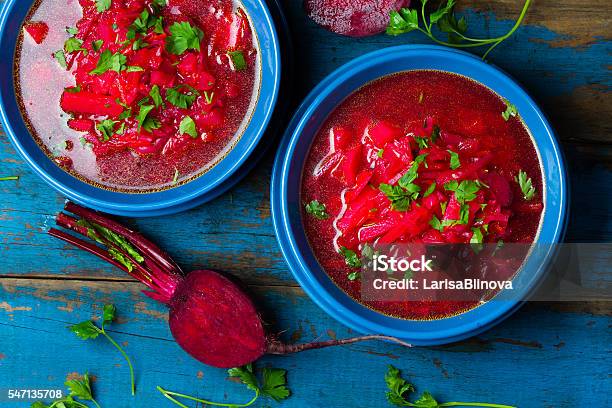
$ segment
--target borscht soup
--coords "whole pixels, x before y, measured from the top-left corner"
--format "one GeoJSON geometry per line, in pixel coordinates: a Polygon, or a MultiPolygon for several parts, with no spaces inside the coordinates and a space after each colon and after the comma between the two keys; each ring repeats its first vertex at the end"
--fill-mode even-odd
{"type": "MultiPolygon", "coordinates": [[[[321,267],[339,288],[366,307],[390,316],[414,320],[430,320],[453,316],[472,309],[483,302],[472,299],[373,300],[364,298],[360,281],[363,262],[380,248],[403,244],[440,245],[444,248],[461,245],[474,249],[476,245],[499,248],[508,243],[532,244],[537,237],[544,208],[542,171],[539,157],[531,136],[515,107],[486,87],[462,75],[430,70],[414,70],[383,77],[367,84],[350,95],[328,116],[314,138],[303,169],[301,185],[302,220],[307,239],[321,267]]],[[[520,266],[520,262],[505,276],[511,280],[520,266]]],[[[478,274],[480,270],[465,272],[459,266],[453,273],[478,274]]]]}
{"type": "Polygon", "coordinates": [[[57,165],[81,180],[105,189],[133,193],[158,191],[186,183],[210,169],[232,149],[248,125],[258,97],[261,66],[256,34],[243,6],[236,0],[43,0],[35,2],[24,23],[17,45],[14,71],[17,96],[25,122],[36,141],[57,165]]]}

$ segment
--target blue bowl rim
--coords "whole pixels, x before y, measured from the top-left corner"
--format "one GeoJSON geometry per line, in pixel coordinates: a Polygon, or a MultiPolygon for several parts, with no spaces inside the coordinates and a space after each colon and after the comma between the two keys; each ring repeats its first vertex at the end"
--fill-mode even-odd
{"type": "MultiPolygon", "coordinates": [[[[17,104],[13,82],[7,91],[0,86],[0,119],[12,144],[26,162],[47,184],[74,201],[104,211],[118,214],[129,213],[165,212],[164,209],[182,207],[186,204],[203,196],[214,198],[218,195],[217,190],[223,190],[223,184],[234,175],[251,155],[263,138],[277,103],[280,89],[281,69],[280,43],[273,18],[264,0],[241,0],[255,26],[260,46],[262,75],[258,100],[250,122],[239,140],[218,163],[206,172],[193,180],[177,187],[149,193],[128,193],[111,191],[93,186],[78,179],[56,166],[41,150],[34,153],[42,156],[43,164],[38,163],[28,152],[21,142],[9,117],[5,101],[17,104]],[[45,170],[51,162],[58,170],[52,168],[55,173],[77,187],[78,189],[68,186],[45,170]],[[214,178],[206,182],[208,174],[214,174],[214,178]],[[104,200],[97,197],[101,195],[113,198],[104,200]],[[267,95],[261,93],[264,88],[271,92],[267,95]],[[239,146],[242,153],[235,158],[239,146]],[[266,45],[261,41],[265,34],[266,45]],[[263,34],[259,27],[266,28],[263,34]],[[79,189],[87,190],[86,194],[79,189]],[[272,73],[267,73],[266,68],[272,73]]],[[[19,0],[7,0],[0,10],[0,53],[5,46],[7,25],[10,21],[11,12],[19,0]]],[[[9,58],[12,73],[14,53],[12,48],[9,58]]],[[[20,114],[15,120],[19,122],[19,128],[24,123],[20,114]]],[[[27,9],[31,7],[33,0],[28,2],[27,9]]],[[[15,43],[10,40],[8,46],[15,43]]],[[[27,131],[27,138],[32,138],[27,131]]]]}
{"type": "MultiPolygon", "coordinates": [[[[556,165],[555,182],[558,189],[556,197],[550,197],[549,190],[552,183],[546,182],[545,214],[537,242],[557,243],[562,240],[567,219],[567,180],[563,157],[554,133],[546,118],[534,101],[511,77],[499,69],[483,62],[478,58],[462,51],[428,45],[403,45],[378,50],[354,59],[333,72],[314,88],[297,110],[288,127],[275,159],[271,187],[271,206],[274,229],[283,255],[294,277],[313,301],[335,319],[362,333],[376,333],[397,336],[418,345],[429,345],[444,344],[466,338],[483,331],[504,319],[520,307],[522,301],[500,301],[492,300],[467,312],[448,318],[429,321],[406,320],[383,315],[367,308],[351,298],[334,285],[323,287],[310,269],[304,255],[299,251],[297,241],[291,230],[289,202],[287,195],[287,181],[295,146],[307,121],[335,88],[353,76],[364,72],[384,59],[387,63],[394,58],[418,58],[422,61],[428,61],[428,57],[441,56],[458,63],[464,63],[477,69],[477,75],[467,75],[463,72],[458,72],[479,82],[484,82],[473,76],[489,75],[503,81],[505,86],[510,87],[520,98],[514,98],[510,101],[517,105],[523,119],[528,108],[532,117],[530,121],[537,121],[552,155],[547,159],[556,165]],[[543,230],[546,240],[541,240],[543,230]]],[[[538,285],[554,255],[552,249],[537,259],[529,259],[523,269],[536,268],[520,299],[527,299],[531,291],[538,285]]],[[[457,72],[458,68],[454,66],[441,69],[450,72],[457,72]]],[[[534,123],[527,123],[535,140],[534,123]]],[[[543,142],[539,140],[537,148],[541,152],[543,142]]],[[[499,94],[495,86],[487,85],[499,94]]],[[[543,168],[545,164],[545,158],[541,156],[543,168]]],[[[373,80],[368,78],[362,85],[373,80]]],[[[386,71],[382,76],[390,74],[386,71]]]]}

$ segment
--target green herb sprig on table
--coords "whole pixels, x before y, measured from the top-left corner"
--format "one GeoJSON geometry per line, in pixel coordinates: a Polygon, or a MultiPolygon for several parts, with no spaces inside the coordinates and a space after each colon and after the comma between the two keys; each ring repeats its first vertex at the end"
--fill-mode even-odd
{"type": "Polygon", "coordinates": [[[0,177],[0,181],[6,181],[19,180],[19,176],[7,176],[3,177],[0,177]]]}
{"type": "Polygon", "coordinates": [[[37,401],[31,404],[31,408],[88,408],[88,406],[74,398],[85,401],[91,401],[97,408],[101,407],[93,397],[93,395],[89,377],[87,373],[82,376],[82,379],[74,378],[76,379],[67,380],[65,383],[69,390],[69,395],[61,399],[55,401],[48,405],[40,401],[37,401]]]}
{"type": "Polygon", "coordinates": [[[390,13],[390,21],[386,30],[386,34],[395,36],[418,30],[435,42],[445,46],[457,48],[467,48],[488,46],[487,51],[483,54],[482,59],[486,59],[490,52],[515,33],[522,23],[530,6],[532,0],[526,0],[519,16],[514,26],[504,35],[492,38],[471,38],[466,35],[468,24],[464,17],[457,19],[453,11],[457,0],[447,0],[446,4],[442,2],[438,8],[431,13],[427,9],[428,0],[420,0],[421,6],[413,8],[404,8],[390,13]],[[448,35],[448,41],[441,40],[437,37],[433,30],[434,24],[439,31],[448,35]]]}
{"type": "Polygon", "coordinates": [[[278,402],[289,397],[291,393],[286,384],[286,370],[275,368],[263,368],[260,382],[251,364],[242,367],[234,368],[228,370],[228,374],[232,377],[239,379],[250,390],[256,392],[251,400],[245,403],[239,404],[214,402],[179,393],[166,390],[159,386],[157,388],[165,397],[177,405],[183,408],[189,408],[174,397],[182,398],[208,405],[233,408],[248,407],[255,403],[261,396],[271,398],[278,402]]]}
{"type": "Polygon", "coordinates": [[[69,329],[79,337],[84,340],[93,339],[97,338],[99,335],[103,335],[121,354],[127,362],[130,371],[131,385],[131,391],[132,395],[135,395],[135,384],[133,367],[130,359],[121,346],[106,332],[105,327],[108,324],[113,322],[116,317],[116,309],[114,305],[107,304],[103,308],[103,313],[101,326],[99,328],[92,320],[85,321],[75,325],[69,326],[69,329]]]}
{"type": "Polygon", "coordinates": [[[427,391],[423,392],[420,397],[412,402],[410,400],[410,394],[416,391],[414,385],[402,378],[400,371],[395,367],[389,364],[388,370],[385,376],[385,380],[388,390],[386,394],[387,399],[391,404],[402,407],[431,408],[456,407],[466,406],[496,408],[517,408],[512,406],[498,404],[474,402],[452,402],[440,403],[427,391]]]}

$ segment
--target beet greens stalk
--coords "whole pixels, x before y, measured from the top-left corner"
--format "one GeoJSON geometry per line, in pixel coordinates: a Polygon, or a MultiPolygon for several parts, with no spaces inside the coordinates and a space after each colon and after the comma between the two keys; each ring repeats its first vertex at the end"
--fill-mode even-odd
{"type": "Polygon", "coordinates": [[[124,226],[102,214],[69,202],[65,206],[66,211],[72,214],[61,213],[56,216],[56,225],[74,233],[74,235],[55,228],[48,230],[49,234],[95,255],[122,270],[147,286],[148,290],[142,292],[148,296],[168,306],[170,330],[178,344],[196,359],[209,365],[222,368],[240,367],[252,363],[265,354],[283,355],[309,350],[373,340],[386,340],[409,348],[410,345],[397,338],[379,335],[368,335],[345,339],[338,339],[300,344],[284,344],[273,335],[266,334],[261,317],[252,301],[239,286],[220,273],[209,270],[198,270],[184,275],[180,267],[161,249],[138,233],[124,226]]]}

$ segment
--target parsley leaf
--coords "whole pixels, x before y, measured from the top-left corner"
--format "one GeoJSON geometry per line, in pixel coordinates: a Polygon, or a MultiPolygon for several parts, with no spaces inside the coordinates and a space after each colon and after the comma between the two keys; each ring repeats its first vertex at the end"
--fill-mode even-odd
{"type": "Polygon", "coordinates": [[[171,34],[166,39],[166,50],[170,53],[180,55],[189,49],[200,51],[200,43],[202,40],[204,35],[202,31],[197,27],[192,26],[189,22],[183,21],[185,22],[176,22],[168,28],[171,34]]]}
{"type": "Polygon", "coordinates": [[[440,220],[438,219],[436,215],[433,215],[431,220],[430,220],[429,224],[432,228],[441,232],[443,231],[444,227],[444,226],[440,220]]]}
{"type": "Polygon", "coordinates": [[[467,29],[467,21],[463,18],[457,20],[454,13],[455,0],[447,0],[446,4],[441,6],[436,10],[430,12],[426,6],[427,0],[421,0],[420,3],[414,0],[414,9],[404,8],[391,12],[386,33],[395,36],[417,30],[421,32],[438,44],[451,47],[472,47],[489,46],[482,58],[484,60],[492,50],[508,38],[519,28],[525,17],[532,1],[526,0],[517,21],[507,33],[499,37],[482,39],[466,37],[465,33],[467,29]],[[441,32],[448,34],[448,41],[440,40],[432,30],[435,24],[441,32]]]}
{"type": "MultiPolygon", "coordinates": [[[[101,327],[96,326],[91,320],[86,321],[67,327],[74,333],[83,340],[94,339],[101,335],[105,337],[122,355],[127,362],[130,371],[131,383],[131,391],[133,396],[135,393],[135,387],[133,366],[130,359],[122,348],[105,330],[105,325],[114,321],[116,310],[114,306],[106,304],[103,308],[102,323],[101,327]]],[[[71,396],[76,396],[82,399],[88,399],[94,401],[91,397],[91,388],[84,383],[80,382],[75,382],[68,386],[71,390],[71,396]],[[85,398],[88,394],[90,398],[85,398]]],[[[88,379],[86,375],[83,380],[88,384],[88,379]]]]}
{"type": "Polygon", "coordinates": [[[101,13],[110,9],[112,2],[112,0],[95,0],[96,2],[96,8],[99,13],[101,13]]]}
{"type": "Polygon", "coordinates": [[[344,256],[346,265],[347,265],[351,268],[361,268],[362,264],[361,261],[355,252],[343,246],[342,246],[339,251],[340,254],[344,256]]]}
{"type": "Polygon", "coordinates": [[[54,52],[53,56],[58,63],[63,69],[67,69],[67,64],[65,54],[63,50],[59,50],[55,52],[54,52]]]}
{"type": "Polygon", "coordinates": [[[173,105],[179,108],[188,109],[193,103],[199,94],[197,90],[187,85],[179,85],[173,88],[168,88],[166,91],[166,100],[173,105]],[[179,91],[183,88],[188,88],[189,90],[186,94],[179,91]]]}
{"type": "Polygon", "coordinates": [[[102,140],[100,141],[104,142],[108,141],[115,133],[114,129],[115,125],[119,122],[108,119],[106,119],[101,121],[96,124],[96,130],[97,128],[100,132],[102,136],[102,140]]]}
{"type": "Polygon", "coordinates": [[[386,34],[395,36],[413,31],[419,29],[419,17],[416,9],[411,9],[403,8],[398,11],[390,11],[390,20],[389,24],[386,29],[386,34]]]}
{"type": "Polygon", "coordinates": [[[423,194],[423,198],[427,197],[433,193],[435,191],[436,187],[436,182],[432,182],[432,183],[423,194]]]}
{"type": "Polygon", "coordinates": [[[149,94],[155,105],[155,107],[158,107],[164,104],[163,101],[158,85],[153,85],[153,86],[150,91],[149,94]]]}
{"type": "Polygon", "coordinates": [[[389,364],[387,373],[385,375],[385,381],[388,389],[386,396],[389,402],[395,405],[401,406],[405,406],[409,404],[406,399],[407,395],[415,391],[414,386],[402,378],[399,370],[395,367],[389,364]]]}
{"type": "Polygon", "coordinates": [[[97,338],[100,335],[101,331],[92,321],[85,321],[78,324],[70,326],[69,329],[74,333],[80,338],[84,340],[97,338]]]}
{"type": "Polygon", "coordinates": [[[237,51],[228,51],[227,53],[230,58],[232,62],[233,68],[236,71],[241,71],[246,69],[247,65],[245,57],[243,51],[239,50],[235,50],[237,51]]]}
{"type": "Polygon", "coordinates": [[[80,399],[93,401],[92,392],[89,379],[87,372],[82,379],[74,379],[66,381],[65,385],[67,386],[70,392],[70,396],[76,397],[80,399]]]}
{"type": "Polygon", "coordinates": [[[278,402],[289,397],[290,393],[289,389],[286,386],[286,370],[274,368],[263,368],[263,384],[261,390],[262,395],[269,396],[278,402]]]}
{"type": "Polygon", "coordinates": [[[98,51],[100,50],[103,45],[104,41],[100,39],[92,42],[92,49],[97,52],[98,51]]]}
{"type": "Polygon", "coordinates": [[[149,113],[154,109],[154,105],[142,105],[136,118],[138,122],[138,130],[140,131],[141,127],[142,128],[149,113]]]}
{"type": "Polygon", "coordinates": [[[387,399],[391,404],[402,407],[429,408],[438,408],[456,406],[478,406],[496,408],[516,408],[507,405],[493,404],[489,403],[467,402],[452,402],[440,403],[427,391],[423,392],[420,397],[413,402],[410,401],[410,394],[416,391],[414,385],[402,378],[400,371],[395,367],[389,364],[387,373],[385,375],[385,380],[388,390],[386,394],[387,399]]]}
{"type": "Polygon", "coordinates": [[[70,37],[65,41],[64,45],[64,49],[66,53],[71,53],[77,51],[87,51],[82,47],[83,41],[75,37],[70,37]]]}
{"type": "Polygon", "coordinates": [[[524,199],[528,201],[532,200],[534,198],[536,190],[532,183],[532,179],[527,176],[527,173],[522,170],[520,170],[518,174],[515,178],[521,189],[524,199]]]}
{"type": "Polygon", "coordinates": [[[476,198],[476,194],[480,189],[478,181],[464,180],[459,183],[455,179],[454,181],[449,182],[444,185],[445,190],[454,191],[455,197],[459,203],[463,203],[474,200],[476,198]]]}
{"type": "Polygon", "coordinates": [[[329,218],[329,214],[327,214],[325,205],[316,200],[312,200],[311,202],[305,205],[305,209],[307,213],[313,215],[316,219],[323,220],[329,218]]]}
{"type": "Polygon", "coordinates": [[[472,236],[470,240],[470,243],[474,252],[477,254],[483,249],[483,243],[484,237],[480,227],[473,227],[472,230],[472,236]]]}
{"type": "Polygon", "coordinates": [[[68,388],[69,392],[67,396],[58,400],[54,401],[50,406],[38,401],[31,404],[31,408],[49,408],[53,407],[58,408],[79,408],[86,407],[86,405],[74,399],[77,398],[86,401],[92,401],[97,408],[101,407],[93,397],[90,381],[88,374],[86,373],[80,378],[76,378],[66,381],[65,384],[68,388]]]}
{"type": "Polygon", "coordinates": [[[193,120],[190,116],[185,116],[180,123],[179,127],[179,131],[180,135],[187,134],[193,138],[197,138],[198,136],[195,122],[193,120]]]}
{"type": "Polygon", "coordinates": [[[114,321],[116,316],[116,308],[114,305],[110,304],[106,304],[103,308],[103,325],[110,323],[114,321]]]}
{"type": "Polygon", "coordinates": [[[241,382],[246,385],[248,389],[258,392],[259,391],[259,387],[257,378],[254,374],[252,364],[249,364],[242,367],[238,367],[229,369],[228,373],[230,377],[234,377],[240,379],[241,382]]]}
{"type": "Polygon", "coordinates": [[[450,167],[453,171],[454,170],[460,167],[461,163],[460,164],[459,154],[451,150],[447,150],[447,151],[450,155],[450,167]]]}
{"type": "Polygon", "coordinates": [[[503,113],[502,111],[502,116],[505,121],[510,121],[508,120],[512,117],[516,117],[518,113],[516,106],[512,104],[507,100],[503,99],[506,105],[506,109],[503,113]]]}
{"type": "Polygon", "coordinates": [[[118,73],[126,69],[126,65],[127,57],[119,52],[112,53],[108,48],[101,53],[95,69],[89,72],[90,75],[100,75],[110,70],[118,72],[118,73]]]}
{"type": "Polygon", "coordinates": [[[251,363],[242,367],[231,368],[227,371],[229,376],[237,379],[247,386],[247,388],[255,392],[255,394],[249,402],[242,404],[219,403],[202,399],[184,394],[166,390],[159,386],[156,387],[164,396],[177,405],[184,407],[186,406],[175,398],[183,398],[203,404],[205,406],[247,407],[253,405],[258,399],[261,396],[269,397],[278,402],[285,399],[291,395],[290,391],[286,385],[286,370],[274,368],[263,368],[260,383],[251,363]]]}

